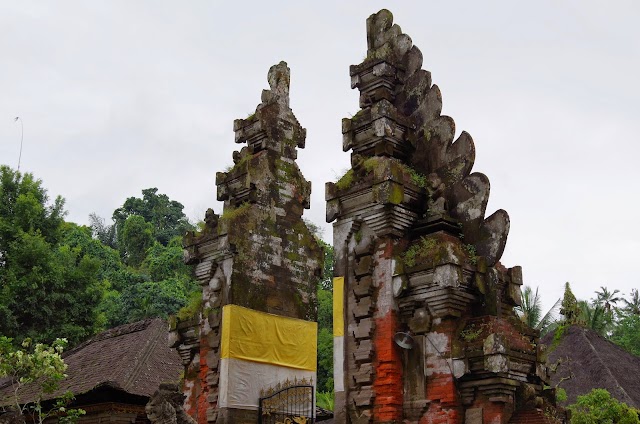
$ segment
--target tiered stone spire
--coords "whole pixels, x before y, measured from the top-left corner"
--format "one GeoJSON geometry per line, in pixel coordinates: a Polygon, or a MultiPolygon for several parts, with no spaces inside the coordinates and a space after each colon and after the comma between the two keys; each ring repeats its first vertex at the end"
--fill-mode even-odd
{"type": "Polygon", "coordinates": [[[454,142],[455,126],[452,118],[441,115],[442,97],[429,72],[422,69],[423,55],[407,35],[403,33],[388,10],[382,10],[367,19],[367,58],[350,69],[352,87],[360,91],[360,111],[352,118],[343,119],[343,149],[351,152],[352,168],[337,183],[326,183],[327,221],[334,222],[334,245],[336,285],[344,286],[343,329],[336,332],[335,347],[336,422],[365,423],[369,422],[506,423],[513,412],[520,389],[540,398],[547,375],[541,359],[537,333],[523,325],[512,310],[520,304],[521,267],[506,268],[500,264],[509,229],[509,217],[503,209],[485,218],[490,183],[486,175],[472,171],[476,150],[471,136],[464,131],[454,142]],[[416,347],[405,352],[392,341],[397,331],[410,332],[416,347]]]}
{"type": "MultiPolygon", "coordinates": [[[[176,322],[172,343],[180,351],[185,367],[184,391],[187,397],[188,411],[200,423],[256,423],[259,390],[267,388],[274,377],[268,373],[251,377],[253,392],[248,387],[241,393],[236,393],[238,385],[237,372],[242,362],[230,356],[227,365],[221,366],[222,329],[223,313],[224,306],[235,305],[249,310],[295,319],[315,322],[317,314],[316,287],[321,272],[322,252],[313,235],[302,220],[303,209],[308,208],[311,185],[303,176],[296,163],[297,148],[304,148],[306,130],[300,125],[289,106],[290,70],[283,61],[269,69],[268,78],[270,89],[262,91],[262,101],[250,117],[234,120],[235,142],[247,145],[233,155],[234,166],[225,172],[216,173],[217,199],[224,202],[223,214],[217,215],[210,208],[206,213],[204,230],[187,234],[184,241],[186,263],[194,265],[196,277],[202,287],[203,303],[201,310],[191,319],[176,322]],[[233,403],[241,397],[240,405],[233,403]]],[[[298,371],[271,364],[266,360],[266,367],[282,376],[315,380],[315,371],[298,371]]],[[[290,349],[296,346],[296,335],[291,334],[290,349]]]]}

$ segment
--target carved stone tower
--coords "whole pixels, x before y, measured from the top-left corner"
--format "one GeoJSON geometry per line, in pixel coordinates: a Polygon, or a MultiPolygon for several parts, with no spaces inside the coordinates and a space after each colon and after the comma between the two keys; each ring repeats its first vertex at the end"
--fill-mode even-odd
{"type": "Polygon", "coordinates": [[[184,390],[188,412],[200,423],[256,423],[259,391],[288,379],[315,381],[316,359],[316,285],[321,273],[322,251],[302,219],[303,209],[308,208],[311,188],[296,165],[297,148],[303,148],[306,134],[289,107],[290,69],[283,61],[270,69],[268,75],[270,90],[264,90],[254,115],[234,121],[235,141],[247,145],[233,155],[234,166],[226,172],[219,172],[216,177],[217,199],[225,202],[223,212],[219,217],[209,208],[202,232],[187,234],[184,241],[186,263],[195,265],[196,277],[202,287],[202,307],[194,316],[175,323],[172,342],[181,354],[185,367],[184,390]]]}
{"type": "Polygon", "coordinates": [[[485,218],[490,183],[486,175],[472,171],[476,152],[471,136],[464,131],[454,142],[455,126],[452,118],[441,115],[442,97],[439,88],[431,83],[431,74],[422,68],[423,54],[401,30],[388,10],[382,10],[367,19],[367,56],[363,62],[350,68],[352,88],[360,90],[360,112],[342,123],[344,152],[351,150],[351,168],[338,182],[326,184],[327,222],[334,222],[334,369],[336,422],[361,423],[507,423],[515,409],[541,401],[544,383],[548,377],[541,356],[537,333],[523,325],[512,309],[521,303],[521,267],[505,268],[499,261],[507,240],[509,217],[503,209],[485,218]],[[393,341],[398,332],[406,332],[404,350],[393,341]]]}

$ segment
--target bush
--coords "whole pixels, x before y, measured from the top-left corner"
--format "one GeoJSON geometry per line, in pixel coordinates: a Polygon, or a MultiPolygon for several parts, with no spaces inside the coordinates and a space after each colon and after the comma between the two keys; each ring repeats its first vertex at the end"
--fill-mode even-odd
{"type": "Polygon", "coordinates": [[[598,424],[602,423],[621,424],[640,424],[638,416],[638,411],[634,409],[612,397],[608,391],[604,389],[594,389],[589,393],[578,397],[576,403],[568,407],[572,414],[571,419],[571,424],[598,424]]]}

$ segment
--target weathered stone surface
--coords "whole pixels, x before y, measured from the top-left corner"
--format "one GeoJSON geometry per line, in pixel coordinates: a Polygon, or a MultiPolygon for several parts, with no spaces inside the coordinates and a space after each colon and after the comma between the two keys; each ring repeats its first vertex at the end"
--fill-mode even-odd
{"type": "Polygon", "coordinates": [[[466,410],[465,415],[465,423],[463,424],[483,424],[483,412],[482,408],[470,408],[466,410]]]}
{"type": "Polygon", "coordinates": [[[192,418],[184,411],[183,406],[184,396],[175,384],[161,384],[159,389],[151,397],[145,408],[145,411],[150,422],[154,424],[196,424],[196,421],[192,418]]]}
{"type": "Polygon", "coordinates": [[[261,102],[250,117],[234,120],[235,142],[247,145],[233,154],[233,167],[216,175],[217,198],[224,202],[223,213],[217,216],[210,208],[206,213],[204,230],[187,234],[184,239],[185,262],[194,265],[195,276],[202,287],[202,311],[182,330],[179,322],[173,342],[183,357],[185,365],[185,391],[190,397],[188,412],[203,424],[207,422],[257,422],[257,411],[232,408],[218,408],[220,385],[221,309],[229,303],[264,312],[311,321],[316,321],[316,286],[321,270],[322,252],[314,236],[302,220],[302,213],[309,205],[311,186],[296,165],[297,149],[304,148],[306,133],[289,107],[289,92],[290,74],[286,62],[281,62],[271,67],[267,77],[270,89],[262,91],[261,102]]]}
{"type": "Polygon", "coordinates": [[[367,54],[362,63],[350,67],[351,86],[360,92],[360,112],[342,121],[343,149],[351,152],[351,168],[338,182],[326,184],[327,222],[334,221],[335,275],[349,277],[346,294],[345,363],[334,365],[349,382],[345,392],[336,392],[336,410],[348,417],[347,422],[449,422],[482,423],[486,421],[506,423],[514,409],[514,389],[525,380],[540,388],[542,384],[536,334],[524,328],[512,310],[521,303],[522,270],[518,267],[507,269],[499,263],[505,247],[509,229],[509,216],[503,209],[485,217],[490,191],[488,176],[472,170],[476,156],[474,139],[464,130],[456,140],[455,120],[442,114],[442,95],[429,72],[422,69],[423,55],[396,23],[389,11],[383,10],[367,18],[367,54]],[[396,331],[411,332],[422,352],[403,351],[391,342],[396,331]],[[363,233],[370,237],[362,243],[363,233]]]}

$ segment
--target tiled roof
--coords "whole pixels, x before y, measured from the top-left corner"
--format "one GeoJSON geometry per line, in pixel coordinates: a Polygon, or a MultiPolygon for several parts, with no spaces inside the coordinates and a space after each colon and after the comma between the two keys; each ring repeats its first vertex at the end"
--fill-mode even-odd
{"type": "MultiPolygon", "coordinates": [[[[74,395],[86,393],[97,387],[109,386],[131,394],[150,397],[162,382],[177,382],[183,369],[177,350],[168,347],[168,325],[163,319],[148,319],[146,320],[120,326],[101,333],[64,354],[68,377],[61,382],[60,389],[46,398],[58,397],[69,389],[74,395]]],[[[26,387],[22,390],[21,403],[32,401],[37,393],[37,388],[38,387],[26,387]]],[[[10,399],[12,395],[12,386],[0,387],[0,403],[6,403],[4,399],[10,399]]]]}
{"type": "MultiPolygon", "coordinates": [[[[551,374],[552,385],[556,385],[562,379],[568,377],[572,374],[571,378],[563,380],[558,386],[566,390],[569,404],[575,403],[577,396],[588,393],[594,388],[600,388],[607,389],[613,397],[635,408],[640,408],[640,357],[633,355],[589,329],[577,326],[572,326],[567,329],[558,346],[548,354],[548,364],[552,366],[561,360],[556,372],[551,374]]],[[[548,346],[552,345],[553,334],[546,336],[543,342],[548,346]]]]}

